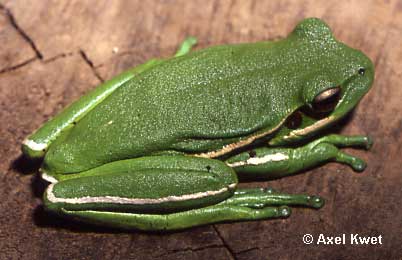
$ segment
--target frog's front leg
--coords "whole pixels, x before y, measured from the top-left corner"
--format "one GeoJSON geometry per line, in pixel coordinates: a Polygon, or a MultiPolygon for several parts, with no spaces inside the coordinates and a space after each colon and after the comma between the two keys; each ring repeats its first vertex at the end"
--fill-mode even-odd
{"type": "Polygon", "coordinates": [[[193,37],[187,37],[182,43],[178,49],[175,54],[175,57],[178,57],[189,53],[193,47],[197,44],[197,38],[193,37]]]}
{"type": "Polygon", "coordinates": [[[361,159],[343,152],[337,147],[346,147],[350,146],[357,147],[362,147],[368,150],[372,144],[371,138],[364,136],[354,136],[328,135],[311,142],[304,146],[297,148],[285,148],[269,147],[259,148],[233,156],[226,161],[228,165],[234,168],[240,178],[244,178],[248,179],[253,178],[273,179],[287,176],[329,161],[333,161],[343,163],[349,165],[356,171],[361,171],[365,169],[366,163],[361,159]]]}
{"type": "Polygon", "coordinates": [[[320,198],[303,195],[292,195],[280,194],[268,189],[244,189],[236,190],[237,178],[234,170],[221,161],[210,159],[178,155],[153,156],[113,162],[88,171],[76,174],[72,174],[59,178],[59,182],[51,184],[47,189],[44,196],[45,205],[48,210],[87,222],[129,229],[133,228],[145,230],[166,230],[179,229],[216,222],[265,219],[269,218],[286,217],[291,213],[287,205],[301,205],[317,208],[322,206],[323,202],[320,198]]]}

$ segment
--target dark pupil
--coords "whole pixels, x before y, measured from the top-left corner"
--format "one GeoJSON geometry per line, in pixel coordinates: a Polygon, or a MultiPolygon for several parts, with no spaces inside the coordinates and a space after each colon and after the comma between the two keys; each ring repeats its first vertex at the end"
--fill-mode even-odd
{"type": "Polygon", "coordinates": [[[360,68],[358,71],[358,72],[360,75],[364,75],[365,73],[365,68],[360,68]]]}

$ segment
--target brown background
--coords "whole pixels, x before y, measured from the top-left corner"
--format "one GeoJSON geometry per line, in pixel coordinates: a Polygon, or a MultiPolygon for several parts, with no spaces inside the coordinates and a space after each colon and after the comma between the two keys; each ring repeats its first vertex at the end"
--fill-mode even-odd
{"type": "Polygon", "coordinates": [[[402,105],[402,1],[205,1],[31,1],[14,1],[0,0],[0,240],[0,259],[154,259],[307,259],[311,258],[332,259],[402,259],[402,210],[401,206],[402,184],[401,156],[402,105]],[[368,161],[369,165],[364,173],[356,174],[348,167],[333,163],[303,174],[268,183],[264,182],[249,185],[270,186],[286,192],[320,194],[328,202],[322,210],[295,209],[290,219],[213,225],[170,234],[148,234],[137,232],[126,232],[90,227],[62,220],[49,215],[41,208],[40,196],[44,185],[34,176],[35,166],[20,157],[20,142],[30,133],[72,101],[102,81],[125,69],[157,56],[170,56],[184,36],[193,35],[198,36],[201,47],[217,44],[264,40],[286,36],[300,19],[312,16],[321,17],[332,27],[337,38],[367,53],[376,64],[376,79],[373,88],[360,104],[341,132],[347,134],[370,134],[376,142],[370,152],[354,150],[348,151],[368,161]],[[304,245],[301,237],[306,233],[330,236],[355,233],[368,236],[382,235],[384,244],[371,246],[335,245],[304,245]]]}

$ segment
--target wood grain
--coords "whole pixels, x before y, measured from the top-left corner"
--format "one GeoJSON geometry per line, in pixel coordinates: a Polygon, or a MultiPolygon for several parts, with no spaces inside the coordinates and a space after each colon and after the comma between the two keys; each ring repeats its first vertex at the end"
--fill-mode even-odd
{"type": "Polygon", "coordinates": [[[0,159],[0,259],[307,259],[402,259],[402,208],[400,204],[402,193],[401,155],[402,151],[402,1],[315,1],[311,0],[259,1],[222,0],[218,1],[172,1],[105,1],[56,1],[0,0],[0,159]],[[337,38],[354,47],[363,50],[376,64],[376,80],[372,89],[340,131],[345,134],[368,134],[374,138],[375,144],[370,152],[346,149],[366,160],[370,166],[361,174],[357,174],[347,167],[337,164],[329,164],[306,173],[276,181],[244,184],[248,186],[272,187],[291,193],[306,193],[319,194],[328,200],[326,206],[320,210],[295,209],[292,216],[286,220],[234,223],[201,227],[176,233],[160,234],[130,233],[92,227],[64,221],[43,211],[40,198],[44,186],[33,174],[38,166],[21,158],[20,143],[24,137],[65,106],[96,85],[121,71],[154,57],[171,55],[180,41],[188,35],[196,35],[200,41],[199,48],[217,44],[258,41],[286,36],[300,19],[311,16],[323,18],[331,27],[337,38]],[[304,233],[327,236],[356,233],[368,236],[383,235],[383,244],[375,246],[329,245],[304,245],[301,240],[304,233]]]}

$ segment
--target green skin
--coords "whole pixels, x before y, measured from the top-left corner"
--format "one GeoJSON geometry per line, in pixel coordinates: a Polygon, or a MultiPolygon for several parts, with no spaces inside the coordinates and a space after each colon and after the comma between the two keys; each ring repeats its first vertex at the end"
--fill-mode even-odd
{"type": "Polygon", "coordinates": [[[287,38],[277,41],[218,46],[190,52],[197,40],[188,37],[173,58],[152,60],[130,70],[103,84],[67,108],[24,141],[23,152],[31,158],[43,158],[42,177],[51,182],[44,195],[45,206],[48,210],[86,222],[128,229],[155,230],[172,230],[225,221],[256,220],[289,216],[291,205],[321,208],[324,200],[315,196],[282,194],[269,189],[237,189],[238,179],[273,179],[287,176],[329,161],[334,161],[350,165],[356,172],[365,169],[365,161],[342,152],[337,148],[351,146],[369,148],[372,140],[365,136],[353,136],[329,135],[310,141],[320,130],[332,124],[352,110],[372,85],[374,74],[373,64],[364,54],[337,41],[326,24],[319,19],[311,18],[302,21],[287,38]],[[310,106],[317,95],[337,85],[341,88],[341,96],[335,108],[323,117],[316,118],[300,111],[301,123],[293,130],[284,123],[300,108],[310,106]]]}

